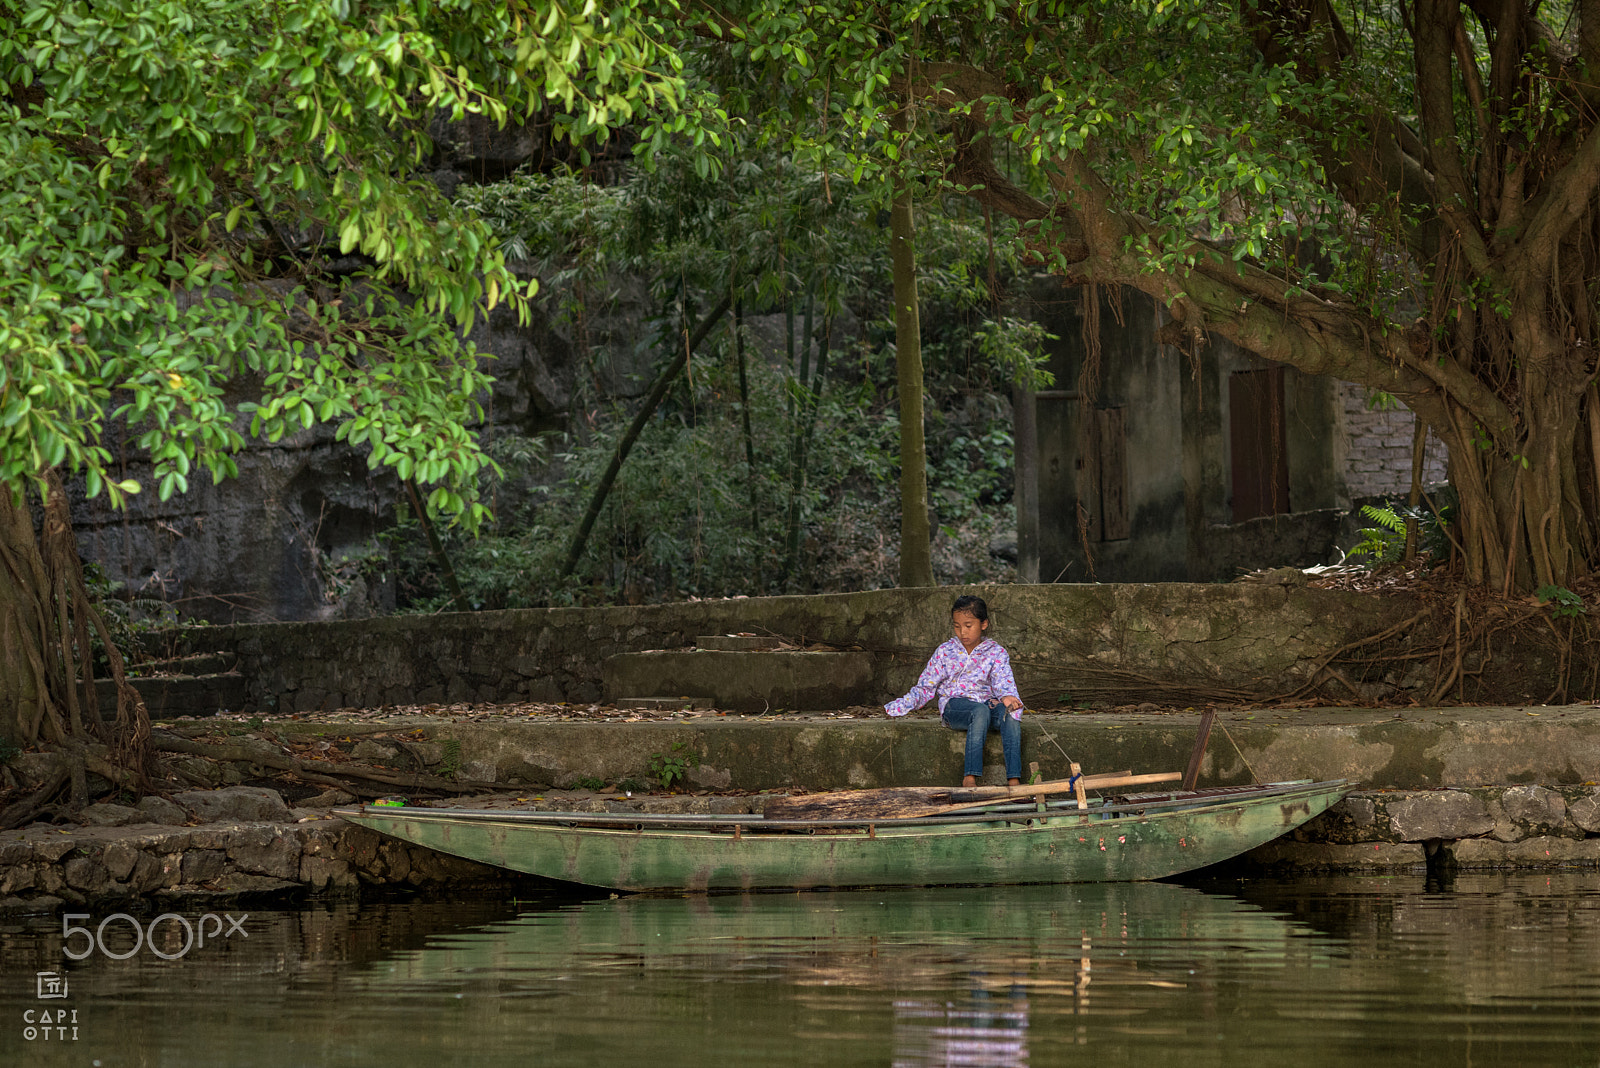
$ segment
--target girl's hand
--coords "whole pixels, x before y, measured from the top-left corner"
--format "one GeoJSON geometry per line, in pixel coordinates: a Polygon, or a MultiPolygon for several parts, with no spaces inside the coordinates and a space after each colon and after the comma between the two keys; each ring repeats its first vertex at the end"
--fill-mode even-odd
{"type": "Polygon", "coordinates": [[[1023,704],[1019,698],[1009,695],[1004,695],[1001,699],[1008,710],[1015,712],[1023,708],[1023,704]]]}

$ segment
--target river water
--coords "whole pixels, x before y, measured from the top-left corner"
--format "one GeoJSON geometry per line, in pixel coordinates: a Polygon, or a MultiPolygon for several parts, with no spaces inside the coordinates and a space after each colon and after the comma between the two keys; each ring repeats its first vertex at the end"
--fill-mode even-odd
{"type": "Polygon", "coordinates": [[[493,1066],[672,1066],[1178,1065],[1187,1066],[1600,1065],[1600,873],[1532,877],[1462,876],[1441,886],[1419,876],[764,895],[436,900],[278,910],[180,908],[135,944],[131,919],[101,912],[65,921],[79,930],[63,941],[61,917],[0,922],[0,1065],[11,1066],[493,1066]]]}

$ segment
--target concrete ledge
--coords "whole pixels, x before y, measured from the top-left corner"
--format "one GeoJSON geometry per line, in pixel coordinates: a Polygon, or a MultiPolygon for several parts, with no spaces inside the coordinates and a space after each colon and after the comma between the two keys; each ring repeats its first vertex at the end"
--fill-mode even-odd
{"type": "MultiPolygon", "coordinates": [[[[469,779],[565,788],[580,779],[647,779],[651,755],[681,750],[691,758],[689,783],[706,788],[748,790],[878,787],[945,783],[960,771],[963,735],[944,727],[930,709],[902,719],[697,715],[664,721],[631,723],[488,715],[458,722],[420,717],[405,721],[405,729],[421,731],[437,761],[442,741],[458,742],[460,775],[469,779]]],[[[1374,787],[1422,790],[1496,783],[1577,784],[1600,781],[1600,708],[1571,705],[1530,717],[1517,709],[1459,709],[1397,713],[1362,709],[1226,712],[1218,718],[1201,772],[1201,783],[1232,786],[1257,781],[1346,778],[1374,787]]],[[[1023,757],[1049,778],[1064,777],[1072,760],[1089,770],[1182,771],[1193,743],[1198,713],[1127,715],[1044,713],[1023,718],[1023,757]]],[[[1470,798],[1429,802],[1431,813],[1400,840],[1470,837],[1488,833],[1503,819],[1567,819],[1547,797],[1526,791],[1512,795],[1511,817],[1470,798]],[[1441,829],[1440,803],[1460,805],[1464,821],[1441,829]]],[[[288,734],[385,731],[371,721],[272,721],[273,728],[288,734]]],[[[1600,831],[1600,801],[1573,800],[1573,817],[1600,831]]],[[[998,736],[987,749],[989,781],[1003,781],[998,736]]],[[[396,767],[415,767],[408,755],[396,767]]]]}

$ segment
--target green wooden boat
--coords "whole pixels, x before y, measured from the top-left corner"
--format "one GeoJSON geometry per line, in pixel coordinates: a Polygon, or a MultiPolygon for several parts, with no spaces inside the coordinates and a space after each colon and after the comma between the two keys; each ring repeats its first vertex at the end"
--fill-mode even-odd
{"type": "Polygon", "coordinates": [[[1004,805],[931,818],[770,820],[758,815],[672,815],[474,810],[368,806],[335,810],[350,822],[426,847],[506,869],[579,884],[625,891],[694,891],[1141,881],[1162,878],[1225,861],[1291,831],[1339,801],[1354,785],[1341,780],[1122,795],[1081,809],[1072,801],[1004,805]]]}

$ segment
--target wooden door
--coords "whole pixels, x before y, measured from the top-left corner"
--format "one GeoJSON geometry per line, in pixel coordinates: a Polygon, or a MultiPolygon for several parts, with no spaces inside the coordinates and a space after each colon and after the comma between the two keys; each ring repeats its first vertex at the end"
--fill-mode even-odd
{"type": "Polygon", "coordinates": [[[1240,522],[1257,517],[1290,512],[1288,464],[1287,460],[1283,368],[1234,372],[1230,377],[1229,390],[1233,522],[1240,522]]]}

